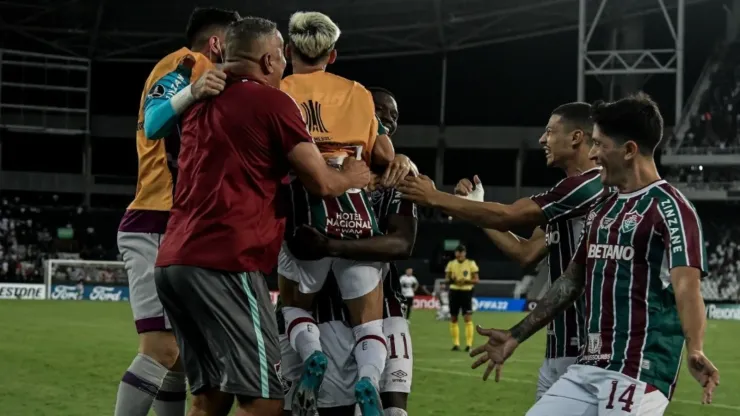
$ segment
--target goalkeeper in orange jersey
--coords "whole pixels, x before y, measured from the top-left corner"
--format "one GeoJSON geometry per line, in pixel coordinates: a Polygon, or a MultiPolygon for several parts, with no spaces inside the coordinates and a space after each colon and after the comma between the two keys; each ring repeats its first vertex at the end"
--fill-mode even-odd
{"type": "Polygon", "coordinates": [[[240,18],[237,12],[203,7],[192,12],[186,33],[188,45],[168,55],[158,62],[147,79],[141,96],[136,137],[137,154],[139,158],[136,194],[121,220],[117,240],[129,279],[130,301],[136,328],[139,335],[139,352],[125,372],[119,385],[115,409],[115,416],[146,416],[153,405],[157,416],[183,415],[185,411],[186,385],[185,376],[178,361],[179,351],[170,325],[156,291],[154,279],[154,262],[167,225],[177,173],[176,163],[179,151],[179,135],[176,126],[182,113],[197,100],[220,93],[224,89],[226,75],[213,66],[223,60],[225,27],[240,18]]]}

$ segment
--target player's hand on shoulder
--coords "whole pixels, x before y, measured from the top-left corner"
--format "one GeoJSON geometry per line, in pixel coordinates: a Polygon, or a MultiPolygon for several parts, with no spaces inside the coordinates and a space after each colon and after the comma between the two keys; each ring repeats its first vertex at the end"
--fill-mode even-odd
{"type": "Polygon", "coordinates": [[[302,224],[296,231],[292,237],[285,240],[291,253],[294,257],[300,260],[317,260],[329,256],[329,239],[314,228],[302,224]]]}
{"type": "Polygon", "coordinates": [[[511,335],[509,331],[496,329],[487,329],[477,326],[476,329],[479,335],[488,337],[488,341],[484,344],[473,349],[470,353],[471,358],[480,355],[470,368],[475,369],[484,364],[488,363],[483,376],[483,381],[487,380],[491,372],[495,369],[495,380],[497,383],[500,379],[502,368],[505,361],[511,356],[519,344],[511,335]]]}
{"type": "Polygon", "coordinates": [[[342,165],[342,172],[349,177],[352,188],[364,188],[372,181],[372,175],[370,170],[366,163],[351,157],[344,158],[342,165]]]}
{"type": "Polygon", "coordinates": [[[418,176],[419,172],[417,167],[407,156],[400,154],[396,154],[393,161],[388,165],[380,181],[380,185],[385,188],[390,188],[394,187],[403,179],[409,175],[418,176]]]}
{"type": "Polygon", "coordinates": [[[217,95],[223,91],[226,85],[227,74],[220,69],[214,68],[206,71],[192,86],[192,92],[194,99],[199,100],[208,97],[217,95]]]}
{"type": "Polygon", "coordinates": [[[711,404],[714,390],[720,384],[720,376],[717,367],[706,357],[702,351],[692,351],[687,354],[688,368],[693,377],[702,385],[703,389],[702,404],[711,404]]]}

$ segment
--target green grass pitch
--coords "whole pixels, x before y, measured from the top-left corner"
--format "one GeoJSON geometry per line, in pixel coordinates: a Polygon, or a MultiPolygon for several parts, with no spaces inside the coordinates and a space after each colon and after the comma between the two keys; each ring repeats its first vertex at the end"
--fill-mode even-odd
{"type": "MultiPolygon", "coordinates": [[[[119,379],[136,352],[137,340],[128,304],[84,301],[0,301],[0,414],[10,416],[96,416],[112,414],[119,379]]],[[[464,352],[451,352],[447,322],[435,321],[432,312],[415,310],[412,319],[412,335],[415,363],[409,414],[413,416],[429,416],[523,415],[533,402],[537,372],[543,356],[544,338],[542,332],[521,347],[504,369],[503,381],[498,384],[480,380],[482,372],[469,369],[471,360],[464,352]]],[[[686,371],[682,371],[676,395],[666,414],[673,416],[727,416],[740,414],[740,322],[709,321],[705,344],[706,353],[720,367],[722,383],[716,392],[714,404],[706,407],[700,404],[700,388],[686,371]]],[[[474,317],[475,322],[485,326],[507,327],[521,318],[521,314],[493,313],[477,313],[474,317]]],[[[484,338],[476,337],[476,345],[482,342],[484,338]]]]}

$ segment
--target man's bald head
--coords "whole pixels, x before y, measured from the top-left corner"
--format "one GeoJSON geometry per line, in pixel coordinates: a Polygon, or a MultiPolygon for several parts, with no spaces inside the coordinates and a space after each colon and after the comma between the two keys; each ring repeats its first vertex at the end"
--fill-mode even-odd
{"type": "Polygon", "coordinates": [[[263,18],[255,17],[246,17],[231,24],[227,29],[225,38],[226,50],[226,63],[233,72],[253,77],[278,87],[286,65],[285,58],[283,54],[283,39],[274,22],[263,18]],[[236,70],[234,66],[242,67],[236,70]]]}

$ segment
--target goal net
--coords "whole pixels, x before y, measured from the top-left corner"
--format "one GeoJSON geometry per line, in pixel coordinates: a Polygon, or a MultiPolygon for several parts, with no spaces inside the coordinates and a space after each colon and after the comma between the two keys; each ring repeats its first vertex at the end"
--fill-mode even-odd
{"type": "Polygon", "coordinates": [[[88,299],[93,300],[128,300],[128,281],[124,263],[119,261],[94,261],[71,259],[52,259],[46,261],[44,277],[49,299],[66,300],[88,299]]]}

